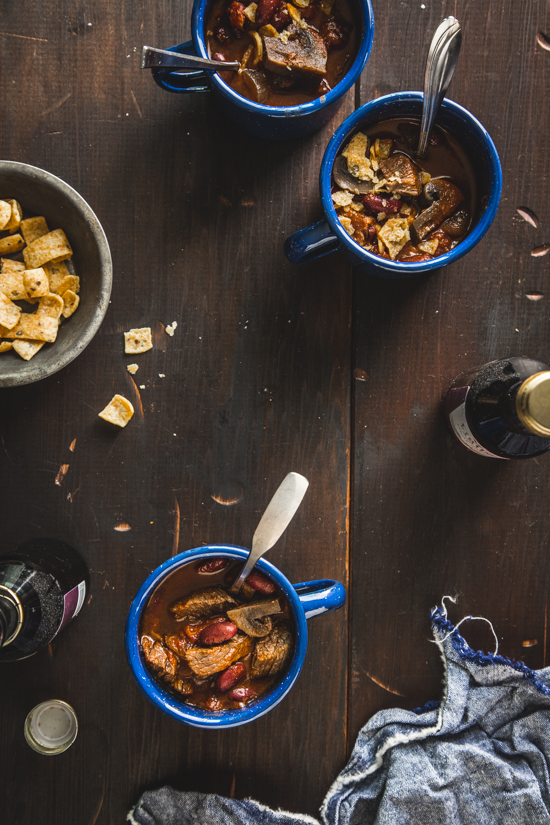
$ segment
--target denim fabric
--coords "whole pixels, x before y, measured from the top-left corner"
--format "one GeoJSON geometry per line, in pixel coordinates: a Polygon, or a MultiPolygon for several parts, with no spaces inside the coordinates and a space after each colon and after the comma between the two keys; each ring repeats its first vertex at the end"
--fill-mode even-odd
{"type": "Polygon", "coordinates": [[[500,656],[473,651],[449,621],[444,607],[436,607],[431,614],[433,633],[443,661],[445,674],[443,699],[416,712],[395,709],[378,712],[360,732],[350,761],[329,790],[317,820],[308,816],[272,810],[252,800],[230,800],[214,795],[178,792],[168,787],[144,794],[127,819],[140,825],[295,825],[301,823],[332,825],[497,825],[550,825],[550,667],[536,672],[500,656]]]}

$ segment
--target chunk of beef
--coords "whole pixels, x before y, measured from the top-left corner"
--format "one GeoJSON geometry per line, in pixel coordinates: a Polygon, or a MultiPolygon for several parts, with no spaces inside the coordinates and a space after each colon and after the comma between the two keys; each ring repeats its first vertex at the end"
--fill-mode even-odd
{"type": "Polygon", "coordinates": [[[233,0],[229,8],[229,18],[232,28],[243,31],[246,19],[244,14],[245,6],[241,3],[237,2],[237,0],[233,0]]]}
{"type": "Polygon", "coordinates": [[[309,27],[304,28],[295,24],[287,29],[289,36],[287,42],[275,37],[264,36],[265,57],[264,62],[265,68],[277,74],[287,75],[293,72],[308,76],[322,75],[326,73],[327,53],[325,44],[322,38],[316,31],[309,27]]]}
{"type": "Polygon", "coordinates": [[[187,679],[176,678],[172,683],[172,687],[177,691],[183,695],[186,696],[192,695],[194,691],[194,684],[192,679],[186,678],[187,679]]]}
{"type": "MultiPolygon", "coordinates": [[[[267,73],[270,86],[275,91],[287,91],[295,88],[299,83],[299,78],[295,76],[290,75],[287,77],[271,73],[267,73]]],[[[254,596],[255,594],[254,588],[250,588],[254,596]]]]}
{"type": "Polygon", "coordinates": [[[353,211],[352,211],[348,215],[354,230],[353,239],[358,242],[361,246],[365,246],[371,242],[376,235],[375,222],[374,217],[353,211]]]}
{"type": "Polygon", "coordinates": [[[275,675],[280,671],[288,658],[291,652],[293,645],[293,640],[290,629],[286,623],[282,623],[275,626],[268,636],[258,641],[254,651],[250,672],[250,677],[255,678],[275,675]]]}
{"type": "Polygon", "coordinates": [[[388,158],[380,160],[379,165],[382,172],[387,183],[387,187],[390,191],[403,195],[417,196],[421,194],[422,190],[422,184],[419,170],[407,156],[401,153],[396,153],[388,158]]]}
{"type": "Polygon", "coordinates": [[[204,617],[213,615],[217,613],[223,613],[228,607],[235,606],[237,603],[234,598],[220,587],[205,587],[194,591],[193,593],[183,599],[179,600],[170,607],[171,612],[177,621],[182,621],[187,618],[192,617],[204,617]]]}
{"type": "Polygon", "coordinates": [[[185,634],[182,633],[164,637],[166,646],[178,656],[183,658],[185,651],[193,644],[185,634]]]}
{"type": "Polygon", "coordinates": [[[185,652],[185,658],[194,673],[200,677],[208,676],[226,669],[234,662],[250,653],[254,642],[247,636],[239,634],[225,644],[221,645],[202,648],[194,647],[185,652]]]}
{"type": "Polygon", "coordinates": [[[175,677],[178,664],[177,658],[173,652],[167,648],[159,641],[155,641],[146,635],[141,638],[141,645],[146,661],[165,678],[170,681],[175,677]]]}

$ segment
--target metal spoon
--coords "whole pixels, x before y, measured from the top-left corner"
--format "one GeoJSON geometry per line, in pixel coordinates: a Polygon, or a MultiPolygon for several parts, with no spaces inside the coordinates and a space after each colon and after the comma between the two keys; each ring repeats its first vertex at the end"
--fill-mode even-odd
{"type": "Polygon", "coordinates": [[[298,473],[290,472],[285,478],[270,501],[255,531],[252,542],[252,548],[245,564],[240,574],[230,589],[231,593],[235,595],[239,592],[246,578],[260,557],[264,554],[273,546],[283,533],[295,514],[301,502],[309,484],[308,480],[298,473]]]}
{"type": "Polygon", "coordinates": [[[172,51],[159,49],[143,45],[141,63],[141,68],[164,68],[187,69],[202,69],[220,71],[234,71],[239,69],[241,64],[238,62],[225,62],[210,60],[200,57],[192,55],[182,54],[172,51]]]}
{"type": "Polygon", "coordinates": [[[427,146],[430,134],[442,101],[450,84],[459,56],[462,39],[462,32],[459,22],[454,17],[450,16],[439,25],[432,39],[426,63],[423,107],[420,137],[417,152],[418,157],[425,156],[427,146]]]}

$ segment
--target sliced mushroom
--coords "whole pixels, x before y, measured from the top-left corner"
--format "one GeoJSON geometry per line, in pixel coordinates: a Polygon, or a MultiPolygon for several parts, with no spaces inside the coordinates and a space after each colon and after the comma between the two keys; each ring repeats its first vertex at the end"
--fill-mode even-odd
{"type": "Polygon", "coordinates": [[[280,605],[278,599],[270,601],[264,601],[246,605],[226,612],[228,616],[237,627],[249,636],[256,637],[265,637],[272,631],[272,622],[269,615],[281,612],[280,605]]]}
{"type": "Polygon", "coordinates": [[[469,212],[465,209],[459,209],[442,223],[441,227],[446,233],[452,237],[458,237],[464,235],[468,230],[470,222],[470,217],[469,212]]]}
{"type": "Polygon", "coordinates": [[[417,240],[422,240],[443,222],[445,218],[452,214],[460,203],[465,199],[461,190],[449,180],[441,179],[433,179],[424,186],[424,196],[430,203],[427,209],[423,210],[413,222],[412,227],[417,240]]]}
{"type": "Polygon", "coordinates": [[[264,103],[268,97],[270,89],[265,75],[262,71],[247,69],[242,70],[242,76],[245,82],[245,83],[252,93],[255,101],[259,103],[264,103]]]}
{"type": "Polygon", "coordinates": [[[370,181],[362,181],[358,178],[351,175],[348,171],[347,161],[343,155],[339,155],[335,160],[332,171],[333,181],[341,188],[352,192],[355,194],[369,194],[373,189],[373,183],[370,181]]]}

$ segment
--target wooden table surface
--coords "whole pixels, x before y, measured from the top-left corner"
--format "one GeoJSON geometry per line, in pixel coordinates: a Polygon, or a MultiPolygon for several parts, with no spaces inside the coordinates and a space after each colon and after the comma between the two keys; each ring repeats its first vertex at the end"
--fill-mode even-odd
{"type": "MultiPolygon", "coordinates": [[[[538,31],[550,33],[550,9],[544,0],[526,3],[374,0],[375,38],[367,68],[332,122],[311,138],[277,144],[250,137],[227,121],[209,95],[164,94],[138,66],[143,43],[165,47],[188,39],[191,2],[31,0],[2,8],[0,156],[45,168],[67,181],[89,202],[105,228],[115,264],[112,301],[101,329],[85,352],[63,371],[37,384],[0,391],[0,432],[2,553],[33,536],[57,536],[77,546],[90,567],[91,597],[80,615],[45,652],[0,669],[1,807],[17,825],[108,825],[120,823],[143,791],[164,785],[257,799],[266,804],[315,815],[331,782],[346,762],[358,731],[375,711],[397,705],[411,709],[441,695],[442,666],[430,640],[429,611],[446,593],[460,597],[449,618],[483,614],[493,621],[503,653],[536,668],[546,665],[550,514],[548,508],[549,458],[504,463],[476,457],[454,443],[441,416],[441,398],[456,373],[494,358],[523,354],[550,361],[548,294],[550,257],[532,257],[531,248],[550,240],[548,113],[550,53],[536,43],[538,31]],[[356,273],[337,253],[300,268],[286,261],[281,247],[286,236],[321,216],[317,174],[324,149],[336,126],[358,105],[384,93],[422,87],[425,54],[434,29],[447,14],[456,14],[464,29],[463,51],[449,95],[480,118],[495,141],[503,165],[504,185],[500,208],[489,234],[465,259],[425,277],[391,282],[356,273]],[[312,621],[306,665],[290,696],[268,715],[247,726],[215,733],[181,725],[153,707],[135,685],[124,654],[124,625],[131,600],[150,571],[177,552],[217,541],[249,545],[257,520],[287,471],[302,472],[311,483],[299,513],[268,557],[293,581],[332,577],[347,585],[347,608],[312,621]],[[37,702],[61,698],[74,705],[81,725],[77,741],[66,753],[49,760],[31,751],[22,737],[25,715],[37,702]],[[137,411],[128,428],[114,433],[96,415],[117,391],[131,399],[137,411]],[[123,330],[151,325],[155,349],[134,359],[123,354],[123,330]],[[517,206],[530,206],[541,219],[536,230],[518,216],[517,206]],[[62,462],[70,466],[60,486],[55,480],[62,462]],[[132,359],[140,364],[135,378],[125,368],[132,359]],[[174,320],[179,324],[172,338],[163,329],[174,320]]],[[[490,630],[480,623],[464,631],[473,646],[492,647],[490,630]]]]}

